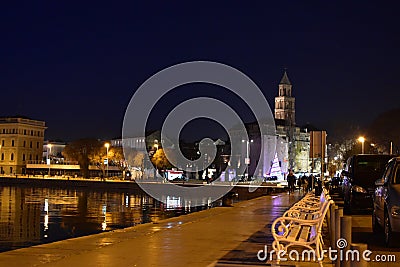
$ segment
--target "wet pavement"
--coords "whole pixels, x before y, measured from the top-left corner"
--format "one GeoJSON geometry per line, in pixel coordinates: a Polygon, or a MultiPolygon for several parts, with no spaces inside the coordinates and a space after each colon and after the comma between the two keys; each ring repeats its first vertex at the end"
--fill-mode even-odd
{"type": "Polygon", "coordinates": [[[266,262],[258,261],[257,252],[273,242],[270,232],[270,226],[275,218],[282,215],[285,210],[301,197],[297,194],[280,193],[276,195],[266,196],[251,200],[235,203],[233,207],[219,207],[157,222],[119,230],[47,244],[0,253],[0,266],[95,266],[234,266],[253,265],[266,266],[266,262]]]}

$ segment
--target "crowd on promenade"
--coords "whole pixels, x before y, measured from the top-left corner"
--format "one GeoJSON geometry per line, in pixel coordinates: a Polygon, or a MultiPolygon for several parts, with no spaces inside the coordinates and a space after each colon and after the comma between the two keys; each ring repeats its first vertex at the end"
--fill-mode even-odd
{"type": "Polygon", "coordinates": [[[294,175],[293,170],[290,170],[287,176],[288,189],[289,193],[293,193],[297,189],[298,189],[300,193],[302,190],[303,194],[305,194],[310,191],[314,188],[317,188],[322,187],[322,181],[318,178],[311,174],[308,176],[305,174],[301,176],[298,178],[294,175]]]}

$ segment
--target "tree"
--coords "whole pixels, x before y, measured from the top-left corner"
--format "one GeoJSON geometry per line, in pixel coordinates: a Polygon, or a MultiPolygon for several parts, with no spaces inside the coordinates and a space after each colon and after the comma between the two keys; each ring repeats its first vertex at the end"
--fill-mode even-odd
{"type": "Polygon", "coordinates": [[[151,161],[157,169],[161,170],[162,169],[167,169],[172,168],[172,165],[168,160],[164,152],[164,150],[163,148],[159,148],[154,154],[151,159],[151,161]]]}
{"type": "MultiPolygon", "coordinates": [[[[80,166],[83,177],[88,178],[89,176],[89,166],[92,161],[95,160],[104,148],[103,143],[95,139],[80,139],[67,144],[63,151],[63,155],[67,160],[71,160],[78,161],[80,166]]],[[[105,150],[104,153],[105,155],[105,150]]]]}
{"type": "Polygon", "coordinates": [[[108,158],[109,160],[109,164],[115,166],[116,166],[122,171],[126,171],[128,168],[128,164],[124,157],[123,148],[121,147],[111,147],[109,150],[108,158]]]}
{"type": "Polygon", "coordinates": [[[397,121],[400,116],[400,108],[396,109],[390,110],[379,115],[371,124],[368,130],[369,139],[373,141],[377,146],[378,151],[389,153],[390,148],[390,144],[392,141],[393,149],[393,153],[398,153],[400,146],[400,125],[397,121]]]}

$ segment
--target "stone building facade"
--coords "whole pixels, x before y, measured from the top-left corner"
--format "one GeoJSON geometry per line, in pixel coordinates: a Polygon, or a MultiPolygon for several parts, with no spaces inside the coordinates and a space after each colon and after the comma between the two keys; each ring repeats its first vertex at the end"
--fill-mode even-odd
{"type": "MultiPolygon", "coordinates": [[[[260,125],[256,122],[246,124],[245,126],[252,143],[241,143],[241,140],[232,140],[232,144],[239,143],[241,146],[241,155],[233,155],[231,162],[231,168],[237,168],[246,164],[245,160],[248,150],[250,150],[249,154],[250,162],[248,169],[249,176],[260,177],[268,177],[273,158],[276,153],[282,172],[282,177],[285,177],[289,169],[293,169],[296,172],[309,172],[309,166],[310,134],[307,129],[297,126],[295,120],[295,98],[292,94],[292,85],[285,70],[285,72],[278,86],[278,95],[275,99],[274,119],[276,128],[273,135],[260,136],[259,127],[268,127],[268,125],[260,125]],[[258,163],[261,159],[261,164],[258,163]]],[[[233,136],[241,136],[233,131],[233,136]]]]}
{"type": "Polygon", "coordinates": [[[22,117],[4,117],[0,119],[0,173],[8,175],[25,174],[26,170],[26,164],[33,161],[38,161],[42,160],[43,147],[45,126],[45,122],[22,117]]]}

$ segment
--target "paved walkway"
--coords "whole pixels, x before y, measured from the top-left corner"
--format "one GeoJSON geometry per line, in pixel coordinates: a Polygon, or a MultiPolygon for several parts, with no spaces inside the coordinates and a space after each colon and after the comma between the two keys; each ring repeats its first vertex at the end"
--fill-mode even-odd
{"type": "Polygon", "coordinates": [[[257,252],[272,242],[269,228],[274,219],[279,216],[301,196],[281,193],[273,196],[266,196],[251,200],[237,203],[232,207],[219,207],[178,217],[165,220],[155,224],[147,224],[100,234],[83,237],[6,252],[0,254],[0,266],[52,266],[67,267],[90,266],[215,266],[255,265],[266,266],[265,262],[258,261],[257,252]]]}

